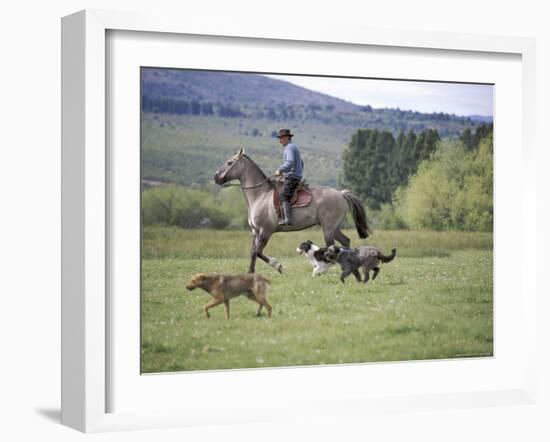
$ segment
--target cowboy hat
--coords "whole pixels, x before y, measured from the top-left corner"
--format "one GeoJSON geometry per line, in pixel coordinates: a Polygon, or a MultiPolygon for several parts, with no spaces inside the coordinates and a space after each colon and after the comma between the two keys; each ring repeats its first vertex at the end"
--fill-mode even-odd
{"type": "Polygon", "coordinates": [[[285,137],[284,136],[292,137],[295,135],[291,134],[291,133],[289,129],[280,129],[277,136],[277,138],[285,137]]]}

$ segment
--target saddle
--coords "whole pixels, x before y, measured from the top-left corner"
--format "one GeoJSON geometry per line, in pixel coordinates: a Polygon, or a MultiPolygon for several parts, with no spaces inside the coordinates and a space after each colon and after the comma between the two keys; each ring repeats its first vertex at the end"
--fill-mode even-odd
{"type": "MultiPolygon", "coordinates": [[[[312,194],[310,190],[309,191],[309,186],[305,180],[301,180],[294,192],[292,196],[290,201],[292,208],[307,207],[311,202],[312,198],[312,194]]],[[[279,194],[282,190],[283,186],[283,182],[277,181],[275,183],[275,187],[273,191],[273,202],[276,210],[281,218],[282,215],[282,209],[279,194]]]]}

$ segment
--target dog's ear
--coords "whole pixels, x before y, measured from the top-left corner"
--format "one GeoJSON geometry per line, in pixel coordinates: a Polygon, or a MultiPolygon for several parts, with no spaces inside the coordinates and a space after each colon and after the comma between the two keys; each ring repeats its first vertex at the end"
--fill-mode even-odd
{"type": "Polygon", "coordinates": [[[311,240],[307,240],[306,243],[310,245],[313,245],[313,242],[311,240]]]}
{"type": "Polygon", "coordinates": [[[198,282],[202,281],[206,279],[206,274],[204,273],[197,273],[193,278],[194,281],[198,282]]]}

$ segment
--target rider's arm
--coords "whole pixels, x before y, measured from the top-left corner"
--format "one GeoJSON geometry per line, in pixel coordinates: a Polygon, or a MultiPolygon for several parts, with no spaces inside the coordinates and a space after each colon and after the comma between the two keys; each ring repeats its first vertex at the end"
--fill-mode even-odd
{"type": "Polygon", "coordinates": [[[283,156],[283,164],[277,169],[282,173],[286,173],[292,171],[295,167],[295,161],[296,163],[294,150],[289,145],[285,148],[283,156]]]}

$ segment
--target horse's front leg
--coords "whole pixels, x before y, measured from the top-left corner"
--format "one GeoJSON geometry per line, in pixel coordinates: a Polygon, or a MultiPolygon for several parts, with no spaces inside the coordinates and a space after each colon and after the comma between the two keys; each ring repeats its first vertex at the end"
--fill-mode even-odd
{"type": "Polygon", "coordinates": [[[266,236],[262,236],[260,235],[257,242],[256,247],[256,252],[258,257],[271,266],[281,274],[283,270],[282,264],[276,259],[272,257],[267,256],[263,254],[263,250],[268,242],[270,237],[266,236]]]}
{"type": "Polygon", "coordinates": [[[257,256],[258,256],[257,251],[257,244],[256,246],[257,239],[257,235],[254,234],[252,240],[250,260],[249,273],[255,273],[255,267],[257,256]]]}

